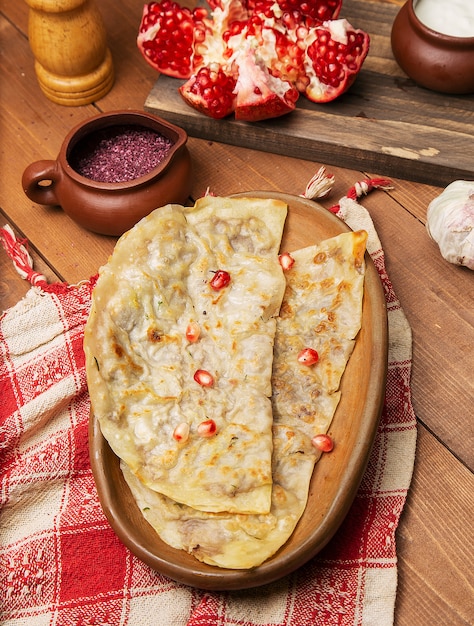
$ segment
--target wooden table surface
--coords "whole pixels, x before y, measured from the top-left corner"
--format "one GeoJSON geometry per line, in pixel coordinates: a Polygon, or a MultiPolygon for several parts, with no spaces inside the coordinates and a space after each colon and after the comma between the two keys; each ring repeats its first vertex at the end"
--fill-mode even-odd
{"type": "MultiPolygon", "coordinates": [[[[473,414],[474,272],[444,262],[435,243],[429,239],[425,227],[427,205],[443,189],[393,178],[393,191],[375,191],[361,201],[371,214],[385,250],[388,273],[413,331],[412,401],[418,420],[418,444],[412,484],[398,530],[399,582],[395,615],[396,626],[462,625],[474,623],[473,558],[474,477],[473,414]]],[[[142,0],[101,0],[98,4],[103,15],[116,70],[115,86],[102,100],[84,107],[63,107],[47,100],[37,85],[27,33],[28,5],[14,0],[1,0],[0,179],[0,225],[10,224],[18,235],[28,239],[36,269],[53,281],[77,282],[96,273],[114,247],[115,239],[86,232],[70,220],[59,208],[43,207],[28,200],[21,187],[21,172],[34,160],[56,158],[63,139],[73,125],[99,112],[117,109],[141,109],[158,76],[143,60],[134,44],[143,6],[142,0]]],[[[255,189],[300,194],[321,164],[190,137],[188,145],[195,165],[192,198],[202,196],[208,187],[218,196],[255,189]]],[[[16,274],[5,254],[0,250],[0,305],[2,310],[16,303],[30,287],[16,274]]],[[[363,171],[363,164],[354,163],[354,170],[330,166],[337,179],[332,196],[321,203],[330,207],[357,181],[369,176],[390,176],[390,172],[363,171]]],[[[373,33],[377,58],[393,76],[404,77],[391,56],[389,38],[373,33]]],[[[395,13],[402,0],[385,1],[395,13]]]]}

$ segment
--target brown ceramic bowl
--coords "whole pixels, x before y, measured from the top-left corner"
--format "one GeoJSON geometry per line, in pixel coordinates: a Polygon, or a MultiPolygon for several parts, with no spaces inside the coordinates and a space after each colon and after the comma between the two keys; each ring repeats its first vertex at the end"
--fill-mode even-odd
{"type": "Polygon", "coordinates": [[[30,164],[23,173],[22,182],[25,193],[34,202],[45,205],[59,205],[77,223],[87,229],[101,234],[119,236],[156,208],[171,203],[184,204],[189,195],[191,187],[191,161],[187,146],[187,133],[182,129],[154,115],[140,111],[123,110],[100,114],[81,123],[72,129],[64,140],[56,160],[43,160],[30,164]],[[172,147],[164,158],[150,171],[131,180],[120,182],[99,182],[78,173],[73,165],[76,149],[86,142],[93,144],[96,137],[102,137],[105,132],[113,133],[114,129],[128,129],[152,131],[172,141],[172,147]]]}
{"type": "MultiPolygon", "coordinates": [[[[433,91],[450,94],[465,94],[474,93],[474,37],[458,37],[446,35],[431,29],[420,21],[416,14],[416,0],[408,0],[405,5],[401,8],[394,21],[391,34],[391,43],[394,56],[403,71],[419,85],[433,91]]],[[[451,10],[447,1],[446,6],[447,11],[451,10]]]]}
{"type": "MultiPolygon", "coordinates": [[[[90,459],[102,507],[113,529],[124,544],[140,559],[159,572],[179,582],[203,589],[232,590],[259,586],[276,580],[294,571],[318,553],[334,535],[350,508],[367,464],[384,402],[387,365],[387,322],[384,292],[378,273],[370,258],[366,254],[367,266],[363,304],[362,327],[341,384],[342,397],[329,432],[335,441],[334,451],[323,456],[317,464],[311,482],[307,507],[292,536],[278,552],[260,566],[250,570],[223,569],[202,563],[186,552],[172,548],[163,542],[144,518],[134,500],[120,470],[119,461],[103,437],[96,419],[91,415],[89,434],[90,438],[90,459]]],[[[330,212],[311,201],[299,197],[267,192],[254,192],[238,195],[278,198],[288,203],[289,211],[281,251],[291,251],[349,230],[345,224],[330,212]]]]}

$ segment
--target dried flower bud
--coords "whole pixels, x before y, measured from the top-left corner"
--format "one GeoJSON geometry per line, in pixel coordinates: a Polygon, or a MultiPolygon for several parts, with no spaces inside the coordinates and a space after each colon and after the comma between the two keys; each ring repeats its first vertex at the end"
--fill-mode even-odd
{"type": "Polygon", "coordinates": [[[326,170],[323,165],[314,176],[309,181],[302,197],[310,199],[318,199],[326,197],[331,191],[335,181],[335,176],[331,174],[326,174],[326,170]]]}

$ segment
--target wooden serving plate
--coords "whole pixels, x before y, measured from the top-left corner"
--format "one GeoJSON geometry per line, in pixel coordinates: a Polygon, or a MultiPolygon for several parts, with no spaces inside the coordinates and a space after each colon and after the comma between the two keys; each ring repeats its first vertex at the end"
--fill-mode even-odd
{"type": "MultiPolygon", "coordinates": [[[[335,442],[335,449],[329,454],[324,454],[316,466],[313,475],[306,509],[293,534],[284,546],[271,558],[258,567],[248,570],[235,570],[218,568],[200,562],[182,550],[177,550],[164,543],[144,518],[134,500],[120,470],[119,461],[103,437],[97,420],[91,415],[89,432],[91,464],[102,508],[116,534],[137,557],[154,569],[179,582],[202,589],[219,590],[243,589],[270,583],[294,571],[318,553],[334,535],[350,508],[365,470],[376,432],[384,401],[387,366],[387,322],[385,298],[379,275],[368,254],[366,254],[367,267],[364,292],[362,326],[341,383],[342,397],[329,431],[335,442]]],[[[307,246],[349,230],[345,223],[316,203],[296,196],[266,192],[247,192],[238,196],[274,198],[284,201],[290,206],[282,243],[282,251],[290,251],[307,246]]]]}

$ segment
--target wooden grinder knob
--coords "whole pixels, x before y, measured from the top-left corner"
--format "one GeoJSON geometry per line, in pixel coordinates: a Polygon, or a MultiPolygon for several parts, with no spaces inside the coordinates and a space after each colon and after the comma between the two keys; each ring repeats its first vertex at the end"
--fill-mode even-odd
{"type": "Polygon", "coordinates": [[[102,18],[93,0],[25,0],[30,8],[28,29],[30,46],[35,58],[35,69],[40,88],[49,99],[59,104],[69,106],[78,106],[88,104],[104,96],[112,87],[114,76],[112,56],[107,46],[107,37],[102,18]]]}

